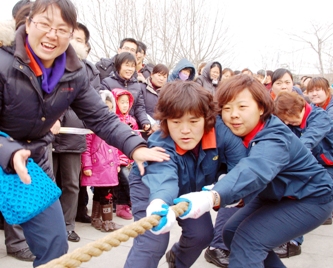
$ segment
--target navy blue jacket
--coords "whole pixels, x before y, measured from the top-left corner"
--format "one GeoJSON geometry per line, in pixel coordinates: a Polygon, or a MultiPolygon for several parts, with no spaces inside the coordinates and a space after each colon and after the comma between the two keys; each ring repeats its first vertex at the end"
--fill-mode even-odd
{"type": "Polygon", "coordinates": [[[293,133],[297,135],[305,146],[311,151],[321,165],[327,166],[333,166],[333,122],[330,118],[327,112],[321,108],[312,105],[306,104],[305,112],[303,121],[301,126],[289,126],[293,133]]]}
{"type": "Polygon", "coordinates": [[[332,190],[333,186],[332,180],[326,169],[318,163],[310,151],[306,148],[298,137],[278,118],[272,115],[265,123],[264,128],[256,134],[249,144],[247,157],[241,159],[237,165],[221,180],[214,186],[213,190],[217,191],[221,197],[221,206],[223,206],[234,203],[242,198],[246,204],[258,195],[262,199],[272,201],[279,201],[283,198],[306,199],[312,203],[326,203],[332,200],[333,196],[332,190]]]}
{"type": "MultiPolygon", "coordinates": [[[[215,127],[215,133],[211,133],[204,138],[211,139],[216,141],[216,146],[204,146],[202,141],[199,151],[198,159],[196,158],[192,151],[180,152],[176,148],[175,143],[170,136],[163,138],[160,131],[154,132],[148,140],[148,144],[149,148],[157,146],[163,147],[170,156],[170,160],[162,162],[150,162],[145,168],[145,174],[142,178],[143,183],[150,189],[150,201],[154,199],[162,199],[169,205],[173,204],[173,199],[181,195],[195,191],[201,191],[203,186],[210,185],[216,182],[221,168],[224,169],[226,164],[228,170],[232,169],[240,159],[246,155],[246,151],[241,139],[233,134],[225,125],[218,115],[215,127]]],[[[130,176],[141,176],[135,164],[133,165],[130,176]]]]}

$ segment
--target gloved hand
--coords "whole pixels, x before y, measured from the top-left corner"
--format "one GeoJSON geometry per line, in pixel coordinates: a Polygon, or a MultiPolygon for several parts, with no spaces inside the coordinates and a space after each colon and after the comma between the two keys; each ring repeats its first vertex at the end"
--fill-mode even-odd
{"type": "Polygon", "coordinates": [[[150,230],[153,234],[157,235],[169,232],[172,228],[174,224],[176,221],[176,217],[174,211],[166,204],[165,204],[163,200],[159,199],[154,199],[149,205],[146,210],[146,215],[148,216],[153,215],[157,215],[161,216],[161,218],[158,225],[154,227],[150,230]]]}
{"type": "Polygon", "coordinates": [[[181,202],[188,202],[188,208],[184,213],[183,215],[179,216],[182,219],[192,218],[196,219],[203,215],[205,213],[209,211],[213,208],[213,195],[211,191],[203,191],[199,192],[193,192],[188,194],[182,195],[174,200],[174,204],[177,204],[181,202]]]}
{"type": "Polygon", "coordinates": [[[210,184],[212,185],[207,185],[202,187],[202,191],[211,191],[213,188],[215,184],[210,184]]]}

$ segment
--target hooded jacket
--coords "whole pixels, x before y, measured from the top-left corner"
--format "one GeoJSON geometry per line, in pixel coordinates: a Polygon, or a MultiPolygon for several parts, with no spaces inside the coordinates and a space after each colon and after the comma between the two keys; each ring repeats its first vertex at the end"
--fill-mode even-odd
{"type": "Polygon", "coordinates": [[[218,62],[214,61],[216,62],[211,62],[207,63],[203,70],[201,75],[197,77],[196,82],[212,93],[214,96],[215,92],[215,91],[221,80],[222,76],[222,65],[218,62]],[[218,84],[214,85],[213,85],[211,77],[210,79],[210,74],[211,66],[216,63],[217,64],[220,71],[220,75],[218,78],[218,84]]]}
{"type": "Polygon", "coordinates": [[[129,157],[137,147],[146,146],[146,142],[132,131],[129,127],[121,123],[118,117],[114,114],[109,112],[108,107],[104,104],[96,91],[90,86],[85,65],[78,59],[74,50],[70,44],[66,51],[66,63],[64,75],[51,93],[47,94],[42,91],[39,81],[29,66],[30,60],[25,50],[26,30],[24,24],[16,31],[14,46],[1,46],[0,51],[0,131],[7,133],[11,138],[0,137],[0,166],[7,172],[12,172],[10,161],[13,152],[23,148],[31,150],[31,157],[47,172],[49,176],[53,177],[47,155],[47,147],[52,141],[54,137],[50,129],[66,110],[70,106],[81,120],[83,120],[87,127],[111,145],[118,148],[129,157]]]}
{"type": "MultiPolygon", "coordinates": [[[[137,123],[135,119],[130,115],[128,111],[130,110],[133,105],[134,101],[134,99],[132,95],[129,91],[119,88],[115,88],[112,92],[115,98],[116,106],[116,113],[119,117],[122,122],[128,125],[134,130],[138,130],[139,128],[137,123]],[[119,97],[124,95],[128,95],[129,99],[129,108],[127,112],[128,113],[123,114],[119,109],[118,102],[119,97]]],[[[119,150],[120,165],[125,166],[133,162],[120,151],[119,150]]],[[[136,133],[139,135],[139,132],[136,133]]]]}
{"type": "Polygon", "coordinates": [[[121,78],[117,72],[111,72],[110,76],[104,79],[101,86],[103,89],[107,89],[111,91],[116,88],[121,88],[129,91],[132,95],[134,100],[133,105],[129,112],[131,116],[133,116],[141,127],[145,124],[151,124],[147,117],[143,95],[142,90],[145,85],[138,82],[134,75],[128,80],[121,78]]]}
{"type": "Polygon", "coordinates": [[[191,70],[189,77],[187,81],[193,81],[195,77],[195,68],[193,64],[191,62],[184,58],[179,61],[168,78],[168,82],[174,81],[175,80],[179,80],[179,72],[184,69],[186,68],[190,68],[191,70]]]}
{"type": "MultiPolygon", "coordinates": [[[[88,170],[92,170],[92,176],[86,176],[82,171],[81,184],[83,186],[97,186],[101,187],[114,186],[118,185],[118,171],[117,169],[120,165],[118,154],[119,150],[114,147],[109,145],[95,134],[87,134],[86,137],[87,150],[81,154],[81,165],[83,171],[88,170]]],[[[113,108],[112,112],[114,113],[116,109],[115,101],[113,95],[110,91],[106,90],[101,90],[99,93],[104,103],[106,98],[110,98],[113,104],[113,108]]]]}

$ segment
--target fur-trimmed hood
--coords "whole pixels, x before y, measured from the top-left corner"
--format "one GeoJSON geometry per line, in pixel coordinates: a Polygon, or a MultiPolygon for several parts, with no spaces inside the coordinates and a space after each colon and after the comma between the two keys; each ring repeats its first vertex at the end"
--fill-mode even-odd
{"type": "Polygon", "coordinates": [[[11,46],[15,39],[15,21],[13,20],[8,20],[4,21],[0,21],[0,47],[5,46],[11,46]]]}
{"type": "Polygon", "coordinates": [[[115,113],[116,113],[116,103],[115,98],[111,91],[107,90],[100,90],[99,93],[104,103],[105,103],[107,97],[109,97],[111,99],[113,108],[112,107],[112,112],[115,113]]]}

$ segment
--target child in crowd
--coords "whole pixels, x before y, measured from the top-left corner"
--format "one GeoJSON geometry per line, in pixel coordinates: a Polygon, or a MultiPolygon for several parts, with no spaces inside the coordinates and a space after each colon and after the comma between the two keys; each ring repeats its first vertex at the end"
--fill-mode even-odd
{"type": "MultiPolygon", "coordinates": [[[[112,202],[112,187],[118,185],[118,173],[120,170],[119,164],[118,149],[109,145],[103,140],[95,134],[89,134],[86,136],[87,150],[81,155],[82,169],[82,173],[81,186],[94,186],[93,206],[92,210],[91,223],[93,227],[104,232],[114,231],[123,227],[112,221],[113,217],[112,202]]],[[[100,93],[102,98],[111,111],[114,111],[115,105],[114,97],[110,91],[106,90],[102,90],[100,93]]]]}
{"type": "MultiPolygon", "coordinates": [[[[115,188],[116,206],[116,214],[117,216],[130,221],[133,217],[131,211],[131,207],[128,178],[129,172],[132,166],[133,161],[131,160],[119,150],[120,168],[119,177],[119,185],[115,188]]],[[[131,109],[134,102],[133,95],[128,91],[120,88],[116,88],[112,90],[112,92],[116,101],[116,113],[122,122],[130,126],[134,130],[138,130],[138,125],[136,121],[129,113],[131,109]]]]}

